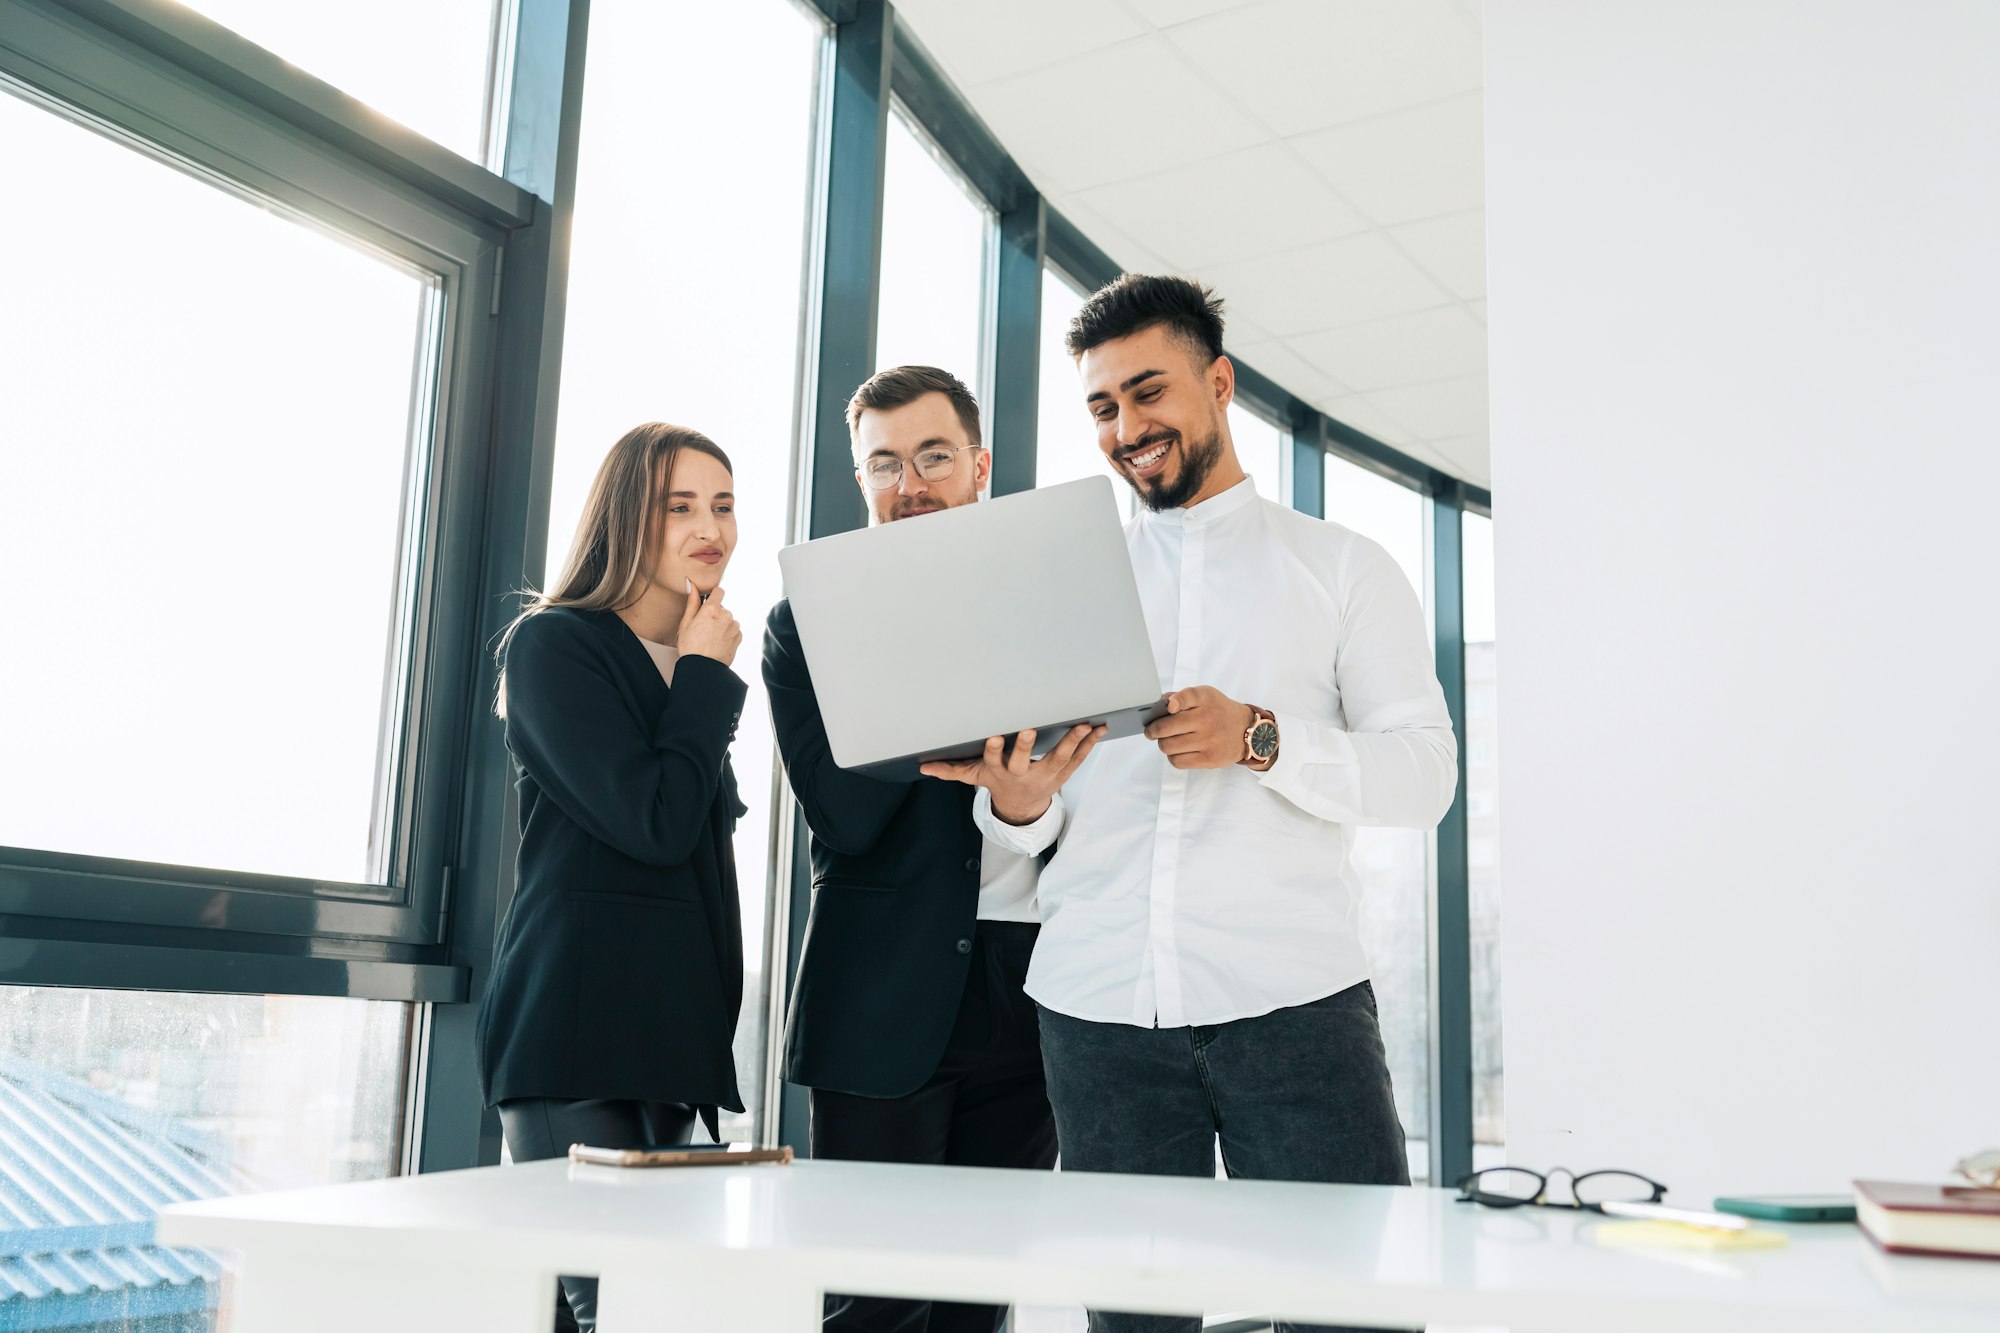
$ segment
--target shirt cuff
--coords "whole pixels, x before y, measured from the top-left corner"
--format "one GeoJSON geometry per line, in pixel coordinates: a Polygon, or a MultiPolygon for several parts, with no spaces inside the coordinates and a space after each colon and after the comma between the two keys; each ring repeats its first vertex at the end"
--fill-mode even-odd
{"type": "Polygon", "coordinates": [[[1047,810],[1033,822],[1025,825],[1015,825],[1002,820],[993,812],[990,789],[981,786],[975,794],[973,818],[982,835],[1005,850],[1021,855],[1031,856],[1038,855],[1054,842],[1061,827],[1064,813],[1063,799],[1060,793],[1053,795],[1047,810]]]}
{"type": "Polygon", "coordinates": [[[1315,726],[1306,718],[1273,710],[1280,736],[1279,751],[1272,765],[1256,776],[1263,785],[1305,807],[1299,798],[1309,790],[1304,773],[1306,764],[1344,765],[1358,762],[1358,755],[1348,733],[1331,726],[1315,726]]]}

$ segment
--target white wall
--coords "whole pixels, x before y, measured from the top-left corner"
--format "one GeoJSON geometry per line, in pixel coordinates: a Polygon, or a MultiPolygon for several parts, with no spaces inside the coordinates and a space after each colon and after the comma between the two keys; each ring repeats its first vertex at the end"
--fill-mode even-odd
{"type": "Polygon", "coordinates": [[[1722,1191],[1843,1188],[1854,1175],[1939,1178],[1958,1155],[2000,1140],[2000,521],[2000,5],[1990,0],[1494,0],[1487,5],[1489,266],[1503,767],[1505,1022],[1509,1159],[1522,1165],[1627,1166],[1657,1174],[1686,1202],[1722,1191]]]}

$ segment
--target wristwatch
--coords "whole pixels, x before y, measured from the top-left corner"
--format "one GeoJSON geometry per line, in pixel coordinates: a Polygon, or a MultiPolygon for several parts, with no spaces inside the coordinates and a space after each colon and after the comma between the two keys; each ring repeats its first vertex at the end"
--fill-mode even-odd
{"type": "Polygon", "coordinates": [[[1275,757],[1279,749],[1280,737],[1275,716],[1269,711],[1251,704],[1252,719],[1244,734],[1244,753],[1239,763],[1250,765],[1265,765],[1275,757]]]}

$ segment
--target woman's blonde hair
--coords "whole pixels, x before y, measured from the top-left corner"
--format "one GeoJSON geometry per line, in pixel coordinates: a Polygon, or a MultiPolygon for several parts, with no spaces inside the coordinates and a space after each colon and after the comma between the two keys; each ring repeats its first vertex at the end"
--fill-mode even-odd
{"type": "Polygon", "coordinates": [[[615,611],[636,602],[644,590],[648,561],[663,514],[658,500],[664,495],[680,450],[689,449],[714,457],[733,477],[733,467],[726,453],[704,434],[682,426],[653,421],[631,429],[613,446],[594,478],[571,546],[555,584],[542,592],[527,591],[528,606],[502,631],[496,652],[503,669],[495,711],[505,716],[505,655],[514,634],[526,618],[552,607],[615,611]]]}

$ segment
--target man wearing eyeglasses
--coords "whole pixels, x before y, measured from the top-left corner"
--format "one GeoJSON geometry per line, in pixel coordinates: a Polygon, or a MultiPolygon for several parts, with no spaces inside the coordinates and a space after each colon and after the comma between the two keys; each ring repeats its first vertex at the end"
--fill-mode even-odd
{"type": "MultiPolygon", "coordinates": [[[[769,615],[763,672],[786,773],[808,824],[814,893],[786,1026],[785,1077],[810,1089],[810,1152],[815,1158],[1047,1169],[1056,1161],[1056,1131],[1044,1076],[1037,1011],[1023,988],[1038,929],[1038,856],[1011,852],[984,838],[973,820],[973,788],[936,780],[887,781],[843,770],[834,763],[789,602],[781,601],[769,615]]],[[[877,525],[976,502],[988,485],[992,459],[981,443],[978,405],[960,379],[935,367],[905,366],[879,372],[854,392],[847,413],[858,481],[877,525]]],[[[994,1333],[1005,1308],[828,1295],[825,1327],[844,1330],[994,1333]]],[[[1052,808],[1051,798],[1096,743],[1088,727],[1077,727],[1043,760],[1029,761],[1029,743],[992,762],[1008,777],[994,807],[1002,819],[1052,808]]],[[[964,572],[913,568],[902,585],[878,590],[884,616],[921,616],[929,598],[970,596],[964,572]]],[[[882,708],[922,707],[925,694],[966,688],[955,680],[883,680],[882,708]]]]}

